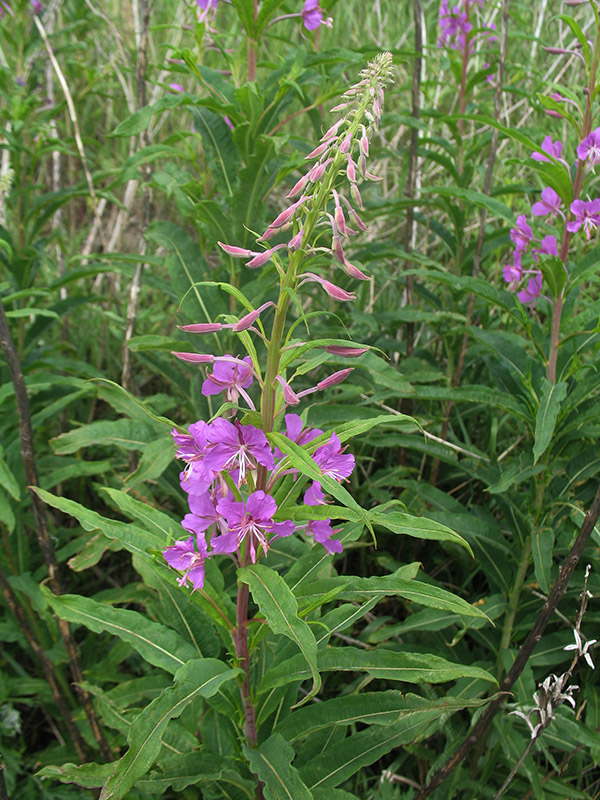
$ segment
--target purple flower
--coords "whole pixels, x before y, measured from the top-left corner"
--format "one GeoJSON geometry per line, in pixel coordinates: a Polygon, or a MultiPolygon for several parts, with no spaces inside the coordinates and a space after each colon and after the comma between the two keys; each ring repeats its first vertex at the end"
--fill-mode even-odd
{"type": "Polygon", "coordinates": [[[514,244],[517,250],[521,252],[524,251],[529,243],[533,238],[533,234],[531,228],[526,221],[526,216],[523,214],[517,218],[517,227],[510,230],[510,237],[514,244]]]}
{"type": "Polygon", "coordinates": [[[228,531],[212,540],[213,552],[218,553],[234,553],[239,549],[248,536],[251,562],[256,563],[257,550],[259,546],[266,555],[269,546],[268,533],[277,536],[287,536],[293,534],[295,527],[291,520],[279,523],[273,521],[277,506],[273,498],[261,490],[252,493],[248,498],[246,503],[234,501],[228,498],[222,498],[217,505],[217,510],[225,519],[228,531]]]}
{"type": "Polygon", "coordinates": [[[183,85],[174,82],[169,84],[169,89],[174,93],[183,93],[185,90],[183,86],[183,85]]]}
{"type": "Polygon", "coordinates": [[[205,11],[211,8],[217,8],[219,0],[196,0],[197,6],[205,11]]]}
{"type": "Polygon", "coordinates": [[[239,469],[239,482],[244,483],[247,469],[255,469],[257,463],[270,470],[274,469],[274,461],[270,446],[264,432],[252,425],[241,425],[237,420],[234,424],[222,418],[213,421],[209,427],[208,440],[211,446],[210,451],[206,459],[207,466],[215,472],[225,469],[230,470],[235,468],[239,469]]]}
{"type": "Polygon", "coordinates": [[[313,535],[316,542],[322,544],[325,549],[329,554],[336,553],[341,553],[343,550],[342,544],[339,540],[330,538],[335,534],[339,533],[339,529],[334,531],[331,526],[331,519],[325,520],[310,520],[307,526],[307,532],[313,535]]]}
{"type": "Polygon", "coordinates": [[[301,14],[305,28],[310,31],[316,30],[323,22],[323,11],[319,6],[318,0],[305,0],[303,9],[301,14]]]}
{"type": "Polygon", "coordinates": [[[354,456],[343,452],[340,441],[337,435],[333,433],[329,441],[320,447],[314,453],[313,458],[323,473],[323,474],[336,480],[340,481],[348,477],[353,471],[355,464],[354,456]]]}
{"type": "Polygon", "coordinates": [[[532,214],[535,216],[544,216],[549,215],[552,220],[556,215],[560,213],[561,198],[559,196],[552,188],[547,187],[541,191],[541,200],[533,204],[532,209],[532,214]]]}
{"type": "Polygon", "coordinates": [[[556,237],[552,235],[547,235],[542,239],[540,248],[532,248],[532,254],[535,260],[538,261],[538,254],[544,254],[558,257],[557,242],[556,237]]]}
{"type": "Polygon", "coordinates": [[[189,434],[182,434],[173,429],[172,434],[174,442],[177,446],[176,457],[186,462],[187,466],[182,473],[181,484],[185,491],[199,492],[206,490],[213,479],[213,475],[204,462],[206,456],[208,443],[207,439],[208,425],[201,420],[189,426],[189,434]]]}
{"type": "Polygon", "coordinates": [[[587,239],[590,239],[592,229],[596,228],[600,223],[600,199],[596,199],[591,201],[574,200],[570,208],[571,212],[576,216],[575,220],[567,223],[567,229],[571,232],[577,232],[583,226],[587,239]]]}
{"type": "Polygon", "coordinates": [[[190,579],[194,590],[202,588],[204,584],[204,563],[208,556],[206,542],[202,533],[198,533],[196,537],[197,549],[194,548],[194,536],[190,536],[188,540],[181,540],[162,551],[165,559],[169,565],[175,569],[184,573],[178,580],[179,585],[186,587],[190,579]]]}
{"type": "Polygon", "coordinates": [[[513,290],[517,282],[521,280],[523,272],[521,261],[521,254],[519,251],[515,251],[513,255],[514,260],[513,264],[505,266],[503,269],[503,278],[510,284],[509,288],[513,290]]]}
{"type": "Polygon", "coordinates": [[[235,360],[231,355],[227,354],[222,358],[216,358],[212,374],[208,373],[201,389],[202,394],[206,396],[218,394],[226,390],[226,400],[236,403],[240,393],[252,408],[253,404],[245,391],[253,382],[252,371],[252,363],[249,356],[235,360]]]}
{"type": "Polygon", "coordinates": [[[215,502],[207,491],[200,494],[194,494],[190,493],[188,500],[191,513],[186,514],[181,524],[183,528],[188,532],[198,534],[205,531],[213,524],[218,525],[222,522],[222,516],[217,512],[215,502]]]}
{"type": "Polygon", "coordinates": [[[580,160],[583,161],[587,160],[590,166],[593,166],[600,163],[600,128],[596,128],[580,143],[577,149],[577,155],[580,160]]]}
{"type": "Polygon", "coordinates": [[[540,294],[542,287],[542,276],[541,272],[537,272],[528,282],[527,288],[518,292],[517,297],[522,304],[533,304],[540,294]]]}
{"type": "Polygon", "coordinates": [[[534,152],[531,157],[535,160],[548,162],[551,160],[546,156],[549,155],[553,157],[553,158],[560,159],[563,145],[559,139],[554,143],[552,139],[549,135],[544,138],[541,147],[545,154],[538,152],[534,152]]]}
{"type": "Polygon", "coordinates": [[[325,504],[325,497],[320,482],[314,481],[304,495],[303,501],[305,505],[314,506],[325,504]]]}
{"type": "Polygon", "coordinates": [[[42,12],[44,8],[43,3],[39,0],[31,0],[31,4],[32,10],[35,15],[40,15],[42,12]]]}

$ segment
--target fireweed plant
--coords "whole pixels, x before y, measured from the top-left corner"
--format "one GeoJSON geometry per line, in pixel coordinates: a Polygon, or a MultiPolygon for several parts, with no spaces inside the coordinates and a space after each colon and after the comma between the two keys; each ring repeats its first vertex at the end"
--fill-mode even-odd
{"type": "MultiPolygon", "coordinates": [[[[286,408],[299,406],[302,398],[340,383],[352,372],[352,367],[335,372],[309,389],[296,393],[288,377],[296,350],[303,345],[291,343],[285,335],[286,319],[291,300],[304,284],[316,282],[331,299],[348,302],[357,297],[304,266],[316,250],[323,224],[331,233],[330,251],[341,270],[354,279],[365,280],[369,278],[346,259],[342,241],[365,226],[353,204],[335,188],[339,173],[345,173],[352,201],[359,209],[362,205],[357,177],[374,178],[367,170],[370,137],[381,121],[385,85],[391,79],[392,55],[383,53],[362,72],[360,82],[345,93],[343,101],[332,110],[344,113],[323,136],[321,142],[306,158],[313,163],[287,195],[295,200],[271,222],[259,240],[264,243],[288,229],[290,240],[258,252],[223,243],[219,245],[230,257],[245,259],[247,268],[260,268],[272,259],[281,279],[270,339],[256,323],[273,304],[269,302],[230,325],[245,346],[249,354],[244,358],[179,352],[174,355],[186,362],[214,365],[202,386],[203,395],[223,394],[234,407],[232,419],[218,418],[208,423],[199,420],[184,434],[173,431],[178,455],[187,465],[181,477],[191,510],[181,524],[193,535],[167,548],[163,554],[168,564],[184,573],[178,581],[185,586],[189,580],[195,589],[203,587],[205,559],[230,554],[240,568],[257,563],[275,540],[303,530],[330,553],[343,552],[329,518],[274,521],[278,507],[273,495],[285,477],[294,469],[286,455],[290,442],[300,447],[318,438],[322,442],[309,456],[318,474],[338,483],[348,478],[354,468],[354,457],[345,451],[335,431],[323,441],[323,431],[306,428],[298,414],[285,414],[286,408]],[[260,427],[237,419],[240,399],[254,413],[257,409],[248,391],[255,380],[259,387],[260,427]],[[266,368],[263,376],[251,333],[266,347],[266,368]],[[285,434],[273,437],[274,426],[284,413],[285,434]],[[287,265],[282,258],[282,250],[287,252],[287,265]]],[[[247,637],[249,585],[243,581],[239,587],[234,635],[236,660],[246,673],[241,688],[245,719],[244,733],[251,745],[257,742],[255,711],[250,694],[249,658],[247,637]]],[[[326,503],[321,479],[314,481],[304,494],[305,506],[320,506],[326,503]]],[[[182,330],[199,334],[213,333],[225,327],[219,322],[184,325],[182,330]]],[[[360,356],[366,348],[327,344],[327,352],[352,357],[360,356]]]]}
{"type": "Polygon", "coordinates": [[[179,526],[168,514],[109,488],[110,499],[145,528],[104,521],[78,504],[40,491],[45,501],[105,531],[134,553],[135,567],[164,598],[173,624],[158,623],[131,609],[116,609],[91,598],[46,596],[56,614],[118,634],[148,662],[173,674],[173,680],[160,681],[160,692],[128,722],[128,750],[114,763],[50,768],[41,774],[102,788],[102,800],[200,785],[203,798],[235,797],[306,800],[326,798],[338,785],[352,791],[357,773],[435,728],[447,713],[484,704],[477,691],[442,697],[402,693],[388,683],[433,684],[464,678],[488,687],[494,678],[478,666],[464,666],[439,654],[406,651],[405,647],[363,648],[344,634],[385,596],[401,597],[487,625],[486,612],[436,585],[417,580],[418,562],[396,566],[391,574],[358,578],[334,573],[333,560],[353,548],[365,528],[468,546],[451,528],[398,510],[394,502],[363,510],[343,485],[355,469],[355,456],[347,450],[346,440],[381,425],[416,430],[411,417],[377,413],[326,431],[308,426],[300,404],[347,380],[354,367],[337,370],[304,389],[297,378],[333,358],[355,358],[358,366],[368,347],[342,339],[310,339],[309,322],[323,312],[308,310],[312,303],[352,303],[357,295],[320,274],[324,264],[359,282],[368,278],[347,256],[349,239],[364,228],[359,179],[374,179],[367,162],[373,135],[378,129],[392,66],[391,54],[376,56],[334,109],[339,115],[307,158],[308,165],[288,194],[290,205],[269,223],[252,250],[221,241],[221,250],[252,269],[275,270],[279,285],[277,297],[254,308],[238,287],[218,284],[244,307],[244,314],[181,326],[186,335],[234,335],[246,353],[217,354],[175,351],[181,362],[206,369],[201,394],[223,401],[215,416],[172,431],[177,458],[185,465],[179,478],[189,509],[179,526]],[[359,686],[378,680],[370,692],[342,693],[338,678],[345,672],[364,673],[359,686]],[[332,673],[327,697],[318,698],[324,672],[332,673]],[[297,338],[301,324],[306,328],[306,338],[297,338]],[[367,722],[363,730],[353,728],[356,721],[367,722]]]}

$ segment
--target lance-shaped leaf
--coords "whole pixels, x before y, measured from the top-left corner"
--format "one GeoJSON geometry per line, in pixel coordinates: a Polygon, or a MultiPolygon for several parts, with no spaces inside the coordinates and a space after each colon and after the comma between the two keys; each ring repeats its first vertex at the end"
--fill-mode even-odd
{"type": "Polygon", "coordinates": [[[173,673],[188,661],[197,658],[197,650],[175,632],[135,611],[111,606],[79,595],[67,595],[55,596],[43,585],[41,588],[50,605],[58,616],[74,624],[84,625],[96,633],[106,631],[129,643],[149,663],[173,673]]]}
{"type": "Polygon", "coordinates": [[[187,663],[175,673],[175,683],[149,704],[132,723],[128,737],[129,749],[117,764],[115,770],[103,788],[100,800],[118,800],[124,796],[139,778],[149,770],[159,753],[162,745],[162,737],[169,721],[179,716],[191,701],[199,697],[208,698],[215,694],[223,683],[236,677],[241,671],[237,669],[228,669],[224,663],[215,659],[196,659],[187,663]]]}
{"type": "Polygon", "coordinates": [[[136,789],[146,795],[154,795],[163,794],[169,786],[175,792],[180,792],[190,785],[202,786],[207,792],[211,781],[223,781],[242,788],[244,797],[255,798],[255,782],[242,777],[237,773],[235,761],[224,758],[213,752],[207,754],[196,752],[187,752],[166,758],[161,758],[157,771],[151,772],[136,782],[136,789]]]}
{"type": "Polygon", "coordinates": [[[371,522],[375,525],[380,525],[394,533],[406,535],[418,538],[442,541],[451,541],[463,546],[473,555],[471,547],[463,537],[448,527],[428,518],[416,517],[407,513],[394,511],[388,512],[379,512],[375,510],[370,513],[371,522]]]}
{"type": "Polygon", "coordinates": [[[255,564],[238,570],[238,579],[249,585],[253,598],[258,605],[261,613],[266,619],[273,633],[284,635],[296,644],[302,653],[301,657],[308,666],[308,675],[312,676],[313,684],[312,689],[302,702],[307,702],[319,691],[321,680],[317,666],[317,643],[314,635],[308,624],[298,616],[297,602],[291,590],[280,575],[265,565],[255,564]]]}
{"type": "Polygon", "coordinates": [[[297,770],[290,765],[294,755],[294,750],[279,734],[275,733],[257,748],[246,748],[245,752],[252,770],[264,784],[266,800],[313,800],[313,796],[301,779],[297,770]]]}
{"type": "MultiPolygon", "coordinates": [[[[481,668],[454,663],[433,654],[401,652],[386,649],[370,650],[362,650],[352,647],[330,647],[318,652],[318,667],[320,671],[335,671],[366,672],[373,678],[400,681],[410,683],[440,683],[464,677],[478,678],[495,683],[495,678],[481,668]]],[[[260,693],[276,687],[286,685],[291,682],[309,678],[311,674],[301,657],[295,656],[270,669],[264,676],[260,686],[260,693]]]]}
{"type": "Polygon", "coordinates": [[[561,405],[566,396],[568,385],[564,382],[553,384],[543,377],[543,387],[540,402],[536,416],[535,427],[535,438],[533,450],[534,458],[535,464],[546,450],[553,436],[561,405]]]}

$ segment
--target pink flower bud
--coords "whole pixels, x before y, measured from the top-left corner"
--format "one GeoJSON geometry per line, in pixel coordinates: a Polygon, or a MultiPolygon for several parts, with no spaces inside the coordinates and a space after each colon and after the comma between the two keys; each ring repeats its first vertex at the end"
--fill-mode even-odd
{"type": "MultiPolygon", "coordinates": [[[[294,203],[278,215],[274,221],[269,225],[268,230],[282,227],[288,223],[293,217],[297,209],[308,199],[303,195],[299,200],[294,203]]],[[[267,238],[264,236],[260,238],[267,238]]]]}
{"type": "Polygon", "coordinates": [[[306,156],[305,155],[305,160],[311,160],[320,157],[330,146],[330,142],[326,141],[318,146],[306,156]]]}
{"type": "Polygon", "coordinates": [[[334,385],[338,384],[347,378],[354,368],[347,368],[334,373],[327,378],[321,381],[317,385],[317,389],[322,390],[330,387],[334,385]]]}
{"type": "Polygon", "coordinates": [[[270,260],[275,252],[280,249],[288,246],[285,244],[280,244],[257,255],[255,257],[246,263],[246,266],[250,268],[257,268],[262,266],[270,260]]]}
{"type": "Polygon", "coordinates": [[[186,362],[193,363],[201,364],[206,363],[212,363],[215,361],[215,357],[213,355],[207,354],[189,353],[172,351],[172,354],[181,360],[186,362]]]}
{"type": "Polygon", "coordinates": [[[349,214],[353,220],[356,225],[363,231],[368,230],[368,228],[362,220],[354,209],[349,205],[349,214]]]}
{"type": "Polygon", "coordinates": [[[282,387],[283,396],[285,401],[288,405],[296,405],[300,403],[300,399],[285,380],[281,376],[277,375],[276,379],[282,387]]]}
{"type": "Polygon", "coordinates": [[[358,357],[371,349],[368,347],[359,347],[339,346],[331,345],[326,347],[325,348],[326,352],[341,357],[358,357]]]}
{"type": "Polygon", "coordinates": [[[369,152],[369,141],[366,130],[365,126],[361,124],[362,135],[359,141],[359,146],[362,153],[368,158],[369,152]]]}
{"type": "Polygon", "coordinates": [[[361,153],[359,157],[359,165],[361,173],[364,179],[365,177],[366,179],[366,157],[361,153]]]}
{"type": "Polygon", "coordinates": [[[304,174],[299,180],[290,191],[286,196],[286,198],[290,199],[296,196],[302,192],[308,182],[308,174],[304,174]]]}
{"type": "Polygon", "coordinates": [[[330,113],[333,113],[344,110],[348,107],[346,103],[341,103],[330,109],[330,113]]]}
{"type": "Polygon", "coordinates": [[[346,154],[350,152],[352,140],[352,134],[350,131],[342,141],[339,148],[341,153],[346,154]]]}
{"type": "Polygon", "coordinates": [[[349,276],[359,280],[367,280],[371,279],[364,273],[345,259],[341,264],[344,270],[349,276]]]}
{"type": "Polygon", "coordinates": [[[247,258],[257,254],[252,251],[244,248],[228,245],[218,241],[217,244],[229,255],[235,258],[247,258]]]}
{"type": "Polygon", "coordinates": [[[181,330],[187,332],[200,334],[211,333],[222,330],[224,326],[220,323],[198,323],[196,324],[192,324],[180,326],[176,326],[181,330]]]}
{"type": "Polygon", "coordinates": [[[348,180],[352,183],[356,183],[356,165],[349,153],[347,156],[348,161],[347,168],[346,172],[348,180]]]}
{"type": "Polygon", "coordinates": [[[270,306],[275,306],[275,302],[268,301],[257,309],[245,315],[235,324],[232,327],[233,332],[241,332],[251,327],[265,309],[270,306]]]}
{"type": "Polygon", "coordinates": [[[319,283],[328,295],[334,299],[340,301],[351,301],[356,299],[356,296],[354,292],[347,292],[341,288],[320,276],[313,273],[305,273],[301,277],[305,278],[301,283],[310,282],[315,282],[319,283]]]}
{"type": "Polygon", "coordinates": [[[356,204],[362,211],[364,208],[361,196],[357,186],[355,183],[352,183],[350,188],[351,194],[353,200],[356,204]]]}
{"type": "Polygon", "coordinates": [[[342,118],[329,128],[327,132],[320,138],[322,142],[326,141],[334,137],[337,133],[338,129],[345,120],[342,118]]]}
{"type": "Polygon", "coordinates": [[[302,244],[302,242],[304,231],[303,229],[300,229],[296,235],[288,242],[288,249],[294,251],[300,248],[302,244]]]}
{"type": "Polygon", "coordinates": [[[321,163],[316,165],[312,168],[308,174],[309,180],[312,182],[316,182],[322,178],[324,174],[327,167],[333,160],[332,158],[328,158],[327,160],[321,163]]]}

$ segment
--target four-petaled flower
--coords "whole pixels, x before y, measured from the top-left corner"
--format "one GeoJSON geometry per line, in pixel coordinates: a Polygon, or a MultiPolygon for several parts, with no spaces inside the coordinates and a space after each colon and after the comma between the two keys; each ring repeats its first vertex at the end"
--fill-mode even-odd
{"type": "Polygon", "coordinates": [[[551,220],[560,213],[561,198],[551,187],[545,187],[541,193],[541,199],[532,205],[532,214],[535,216],[545,216],[549,215],[551,220]]]}
{"type": "Polygon", "coordinates": [[[210,425],[207,437],[208,442],[211,446],[206,458],[206,466],[215,472],[223,470],[238,469],[240,484],[245,482],[247,469],[255,469],[257,463],[270,470],[274,469],[274,461],[270,446],[264,432],[252,425],[242,425],[237,421],[233,424],[227,420],[220,418],[213,421],[210,425]]]}
{"type": "Polygon", "coordinates": [[[329,20],[324,20],[324,14],[319,5],[319,0],[305,0],[301,14],[305,28],[310,31],[318,29],[321,24],[329,25],[329,20]]]}
{"type": "Polygon", "coordinates": [[[538,272],[529,280],[526,288],[517,293],[517,297],[522,304],[533,304],[540,294],[542,287],[542,273],[538,272]]]}
{"type": "Polygon", "coordinates": [[[222,498],[217,504],[217,510],[225,519],[227,526],[227,531],[211,541],[214,553],[227,553],[231,554],[239,550],[247,538],[251,562],[255,564],[257,557],[257,551],[259,546],[266,555],[269,547],[268,533],[283,537],[291,535],[294,531],[296,525],[290,520],[278,523],[273,521],[277,506],[273,498],[260,489],[250,494],[245,504],[228,498],[222,498]]]}
{"type": "Polygon", "coordinates": [[[541,161],[549,162],[550,160],[547,156],[549,155],[556,159],[560,159],[561,158],[563,143],[559,140],[553,143],[551,136],[546,136],[541,145],[543,153],[537,152],[532,153],[532,158],[537,161],[543,162],[541,161]]]}
{"type": "Polygon", "coordinates": [[[582,225],[587,239],[590,239],[592,230],[600,225],[600,199],[585,201],[577,199],[573,201],[570,208],[571,212],[576,216],[575,220],[567,223],[567,229],[571,232],[577,232],[582,225]]]}
{"type": "Polygon", "coordinates": [[[518,251],[524,251],[529,243],[533,238],[533,233],[531,228],[526,221],[526,216],[523,214],[517,218],[516,228],[511,229],[510,233],[510,237],[518,251]]]}
{"type": "Polygon", "coordinates": [[[228,354],[224,356],[216,359],[212,373],[207,373],[207,377],[202,386],[201,391],[205,396],[214,395],[225,391],[227,400],[236,403],[240,393],[253,409],[254,407],[245,390],[252,384],[253,380],[251,359],[248,355],[243,359],[236,359],[228,354]]]}
{"type": "Polygon", "coordinates": [[[582,141],[577,148],[577,156],[582,161],[587,161],[590,166],[593,166],[600,163],[600,128],[596,128],[586,137],[582,141]]]}

